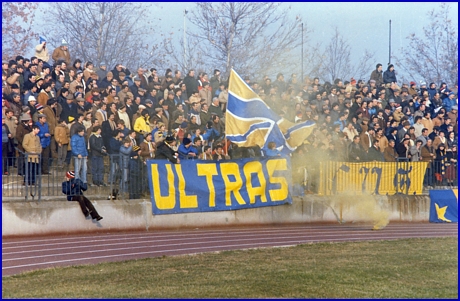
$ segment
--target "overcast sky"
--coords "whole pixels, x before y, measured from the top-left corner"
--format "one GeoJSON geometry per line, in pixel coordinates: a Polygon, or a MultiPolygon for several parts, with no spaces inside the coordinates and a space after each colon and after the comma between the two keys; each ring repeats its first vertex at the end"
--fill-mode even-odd
{"type": "MultiPolygon", "coordinates": [[[[432,2],[424,3],[420,2],[414,3],[406,2],[396,3],[392,2],[388,3],[377,2],[373,3],[361,3],[293,2],[285,2],[281,7],[291,7],[290,13],[294,20],[297,13],[309,28],[313,30],[309,37],[312,45],[319,42],[326,46],[333,34],[335,26],[350,45],[352,50],[351,56],[353,61],[358,61],[365,48],[375,55],[376,63],[382,63],[385,67],[389,58],[389,20],[391,20],[392,43],[391,48],[392,56],[400,56],[400,49],[408,45],[406,37],[410,34],[423,35],[423,27],[428,26],[430,21],[427,17],[427,12],[440,6],[440,3],[432,2]]],[[[194,3],[178,2],[176,3],[160,3],[155,8],[155,16],[168,16],[162,19],[162,29],[168,31],[172,30],[182,33],[183,25],[183,9],[194,10],[194,3]],[[182,18],[169,18],[173,15],[179,16],[182,18]]],[[[450,18],[458,29],[458,2],[452,2],[450,18]]],[[[187,21],[187,30],[192,30],[192,24],[187,21]]],[[[394,58],[390,61],[394,64],[394,58]]]]}
{"type": "MultiPolygon", "coordinates": [[[[298,13],[306,25],[314,31],[310,34],[310,41],[312,45],[320,42],[326,46],[333,34],[335,26],[352,47],[351,57],[353,61],[358,61],[365,48],[375,55],[376,63],[382,63],[385,67],[388,62],[389,50],[389,20],[392,19],[392,56],[400,56],[400,49],[408,44],[406,38],[409,34],[423,35],[423,27],[428,26],[430,21],[427,17],[427,12],[440,6],[440,3],[432,2],[424,3],[420,2],[414,3],[407,2],[401,3],[383,3],[379,2],[371,3],[358,3],[304,2],[285,2],[281,7],[291,7],[290,13],[294,19],[298,13]]],[[[193,10],[196,4],[189,2],[160,2],[152,8],[151,16],[161,19],[158,26],[162,32],[167,33],[173,31],[177,34],[176,37],[182,37],[183,31],[183,9],[193,10]]],[[[458,29],[458,3],[452,1],[450,17],[458,29]]],[[[192,24],[187,21],[187,30],[193,30],[192,24]]],[[[37,20],[39,24],[41,16],[37,16],[37,20]]],[[[151,18],[148,13],[145,18],[151,18]]]]}

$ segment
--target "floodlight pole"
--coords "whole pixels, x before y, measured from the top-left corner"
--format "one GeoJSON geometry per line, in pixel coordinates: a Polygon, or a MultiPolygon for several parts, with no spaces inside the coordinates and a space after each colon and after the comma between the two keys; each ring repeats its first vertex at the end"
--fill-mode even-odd
{"type": "Polygon", "coordinates": [[[184,25],[184,33],[183,37],[184,49],[184,61],[183,63],[185,69],[186,63],[186,52],[187,48],[186,43],[186,15],[188,12],[185,8],[184,10],[184,21],[183,19],[184,25]]]}
{"type": "Polygon", "coordinates": [[[304,25],[305,24],[301,23],[301,35],[302,33],[301,42],[302,46],[301,47],[301,81],[303,85],[304,75],[304,40],[303,42],[304,36],[304,25]]]}
{"type": "Polygon", "coordinates": [[[389,21],[389,59],[388,66],[391,62],[391,18],[389,21]]]}

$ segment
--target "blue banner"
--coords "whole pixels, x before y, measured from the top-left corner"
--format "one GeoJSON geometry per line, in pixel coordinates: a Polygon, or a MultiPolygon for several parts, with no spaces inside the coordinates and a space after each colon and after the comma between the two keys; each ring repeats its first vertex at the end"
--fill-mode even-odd
{"type": "Polygon", "coordinates": [[[270,158],[251,158],[235,160],[212,161],[192,160],[182,160],[180,164],[173,164],[166,160],[147,160],[147,166],[153,213],[158,214],[166,214],[199,212],[222,211],[280,205],[288,203],[292,205],[292,199],[290,194],[291,176],[291,169],[289,157],[272,157],[270,158]]]}
{"type": "Polygon", "coordinates": [[[454,222],[458,222],[458,202],[456,194],[451,190],[430,190],[430,198],[431,202],[430,207],[430,214],[429,221],[435,223],[454,222]]]}

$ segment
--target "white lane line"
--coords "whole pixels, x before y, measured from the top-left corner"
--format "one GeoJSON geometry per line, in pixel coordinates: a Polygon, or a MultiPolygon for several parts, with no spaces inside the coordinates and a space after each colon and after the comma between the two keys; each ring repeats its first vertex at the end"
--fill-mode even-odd
{"type": "MultiPolygon", "coordinates": [[[[28,245],[24,243],[18,246],[6,247],[2,246],[2,251],[30,248],[64,245],[69,245],[76,244],[101,242],[112,241],[121,241],[119,240],[128,241],[142,239],[155,239],[158,241],[163,241],[162,238],[167,238],[167,240],[180,239],[180,240],[193,238],[198,239],[202,237],[209,238],[216,236],[221,237],[223,233],[217,234],[210,234],[205,232],[203,233],[192,233],[172,235],[157,236],[153,235],[131,236],[126,236],[118,238],[112,236],[97,238],[88,236],[89,240],[81,240],[69,242],[65,242],[49,243],[28,245]]],[[[290,229],[288,230],[256,231],[248,233],[247,231],[241,232],[226,232],[224,236],[258,236],[258,234],[271,235],[277,235],[281,233],[296,232],[304,234],[312,231],[305,231],[294,229],[290,229]]],[[[357,230],[353,231],[343,231],[348,234],[357,235],[363,234],[376,233],[375,231],[367,230],[357,230]]],[[[403,232],[404,233],[413,233],[413,231],[406,229],[400,230],[389,230],[385,231],[386,234],[403,232]]],[[[424,231],[423,233],[438,233],[445,234],[447,231],[440,231],[440,229],[432,229],[432,228],[424,231]]],[[[314,233],[320,233],[324,234],[333,233],[342,233],[328,229],[325,229],[314,233]]],[[[414,232],[420,232],[419,228],[414,232]]]]}
{"type": "MultiPolygon", "coordinates": [[[[140,241],[131,243],[126,247],[113,248],[109,249],[105,248],[98,250],[92,250],[95,248],[119,245],[127,245],[126,243],[122,243],[86,246],[84,247],[93,249],[89,250],[74,252],[62,253],[62,249],[51,249],[51,251],[56,251],[61,253],[51,254],[23,257],[19,257],[7,259],[2,259],[2,263],[13,261],[51,257],[58,257],[67,256],[85,253],[115,252],[117,251],[130,249],[153,248],[158,248],[174,246],[180,246],[202,244],[202,245],[222,243],[229,242],[252,241],[255,243],[272,239],[277,239],[282,240],[290,238],[296,238],[299,240],[308,240],[313,238],[334,237],[341,236],[338,234],[325,235],[322,234],[318,235],[285,235],[282,237],[277,236],[273,237],[254,237],[244,238],[238,237],[235,239],[230,239],[226,238],[221,240],[205,241],[183,241],[180,243],[153,245],[149,244],[159,242],[154,240],[150,241],[140,241]],[[132,244],[143,244],[139,246],[132,246],[132,244]]],[[[369,233],[360,237],[352,236],[349,238],[367,238],[369,235],[376,239],[380,237],[373,234],[375,233],[369,233]]],[[[426,237],[427,233],[423,233],[420,237],[426,237]]],[[[35,252],[42,252],[43,250],[32,251],[35,252]]],[[[16,253],[7,253],[10,254],[16,255],[16,253]]],[[[400,236],[391,236],[397,238],[400,236]]],[[[2,256],[7,254],[3,252],[2,256]]],[[[411,233],[402,233],[405,234],[413,234],[411,233]]],[[[167,242],[171,240],[164,240],[167,242]]],[[[78,248],[71,248],[74,250],[78,248]]],[[[178,239],[174,239],[175,242],[178,239]]]]}
{"type": "MultiPolygon", "coordinates": [[[[92,257],[88,257],[76,259],[61,260],[29,264],[13,266],[3,267],[2,265],[2,270],[15,269],[13,268],[29,267],[40,266],[50,264],[62,263],[67,262],[75,262],[87,260],[102,259],[107,258],[122,257],[139,255],[172,252],[182,251],[197,250],[209,249],[218,248],[238,247],[249,246],[252,248],[258,247],[253,243],[249,244],[242,244],[219,246],[199,247],[179,249],[152,251],[109,255],[92,257]]],[[[298,240],[286,241],[281,245],[288,244],[300,244],[321,242],[338,241],[348,241],[352,238],[339,238],[335,239],[315,240],[300,242],[298,240]]],[[[387,237],[379,237],[377,240],[375,237],[367,239],[356,239],[359,240],[363,240],[367,241],[372,240],[376,241],[380,240],[384,240],[391,239],[389,240],[412,238],[418,238],[420,237],[406,236],[396,238],[389,236],[387,237]]],[[[256,245],[269,245],[274,243],[272,242],[268,242],[264,243],[259,243],[256,245]]],[[[206,253],[204,252],[198,252],[201,253],[206,253]]]]}
{"type": "MultiPolygon", "coordinates": [[[[102,234],[96,233],[92,236],[77,236],[57,238],[25,240],[6,242],[2,242],[2,245],[20,244],[38,242],[44,242],[68,240],[75,240],[88,238],[93,239],[100,236],[103,237],[109,236],[114,238],[119,237],[129,237],[151,235],[155,235],[156,237],[165,236],[174,236],[191,234],[195,235],[204,234],[219,234],[231,232],[233,233],[256,232],[291,230],[299,229],[306,230],[310,230],[325,229],[330,230],[337,229],[346,231],[351,229],[354,230],[367,227],[349,223],[350,225],[311,226],[299,227],[259,227],[239,229],[237,228],[229,228],[225,230],[217,231],[196,230],[184,229],[184,231],[176,230],[167,231],[161,230],[157,232],[153,229],[148,231],[142,231],[143,233],[109,233],[102,234]]],[[[419,230],[426,229],[434,229],[433,224],[391,224],[391,223],[381,231],[385,231],[395,229],[404,229],[402,230],[415,229],[419,230]]],[[[458,228],[448,224],[440,224],[435,227],[440,227],[458,230],[458,228]]]]}

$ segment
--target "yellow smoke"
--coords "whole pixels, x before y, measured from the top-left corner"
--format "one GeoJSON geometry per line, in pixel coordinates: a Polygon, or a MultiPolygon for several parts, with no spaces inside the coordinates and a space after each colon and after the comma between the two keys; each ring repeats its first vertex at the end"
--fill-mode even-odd
{"type": "Polygon", "coordinates": [[[348,222],[361,223],[371,223],[373,226],[373,230],[379,230],[385,228],[389,221],[390,212],[384,209],[378,201],[372,195],[337,195],[334,204],[330,207],[340,214],[340,223],[348,222]]]}

